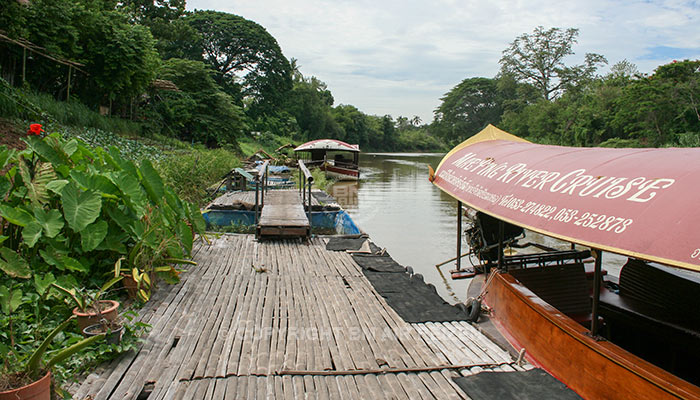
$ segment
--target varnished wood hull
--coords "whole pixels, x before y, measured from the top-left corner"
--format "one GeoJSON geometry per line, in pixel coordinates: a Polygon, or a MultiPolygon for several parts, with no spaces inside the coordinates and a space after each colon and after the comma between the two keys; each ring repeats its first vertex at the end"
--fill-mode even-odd
{"type": "Polygon", "coordinates": [[[586,328],[559,312],[507,274],[497,274],[487,283],[485,302],[491,310],[492,320],[516,349],[525,348],[529,360],[545,369],[562,382],[586,399],[664,399],[669,398],[700,399],[700,388],[685,381],[639,358],[607,341],[597,341],[590,337],[586,328]]]}

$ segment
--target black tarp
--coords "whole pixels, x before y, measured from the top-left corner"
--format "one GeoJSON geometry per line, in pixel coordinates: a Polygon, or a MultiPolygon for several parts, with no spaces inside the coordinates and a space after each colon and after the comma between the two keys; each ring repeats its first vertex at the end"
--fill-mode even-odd
{"type": "Polygon", "coordinates": [[[484,400],[538,400],[547,399],[578,400],[582,398],[563,384],[541,369],[533,369],[528,371],[506,372],[483,372],[465,377],[453,378],[454,381],[470,398],[484,400]]]}
{"type": "Polygon", "coordinates": [[[387,255],[376,255],[354,254],[353,258],[357,264],[361,266],[363,272],[375,289],[400,316],[407,322],[413,323],[422,322],[440,322],[466,320],[468,315],[461,308],[451,305],[438,295],[434,287],[425,283],[418,275],[409,275],[403,267],[387,255]]]}

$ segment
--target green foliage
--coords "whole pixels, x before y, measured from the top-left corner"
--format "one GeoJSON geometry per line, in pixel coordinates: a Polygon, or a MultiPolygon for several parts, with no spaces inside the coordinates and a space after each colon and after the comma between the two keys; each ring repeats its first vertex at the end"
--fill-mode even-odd
{"type": "Polygon", "coordinates": [[[565,30],[558,28],[545,29],[539,25],[531,34],[523,34],[515,39],[504,52],[500,62],[503,74],[514,76],[517,80],[530,83],[536,87],[546,101],[556,97],[565,89],[576,85],[592,78],[598,66],[608,62],[602,55],[592,53],[586,53],[584,64],[572,66],[564,65],[564,58],[574,54],[572,47],[577,41],[579,30],[571,27],[565,30]]]}
{"type": "Polygon", "coordinates": [[[197,54],[203,54],[204,61],[208,62],[218,73],[219,83],[230,82],[235,83],[240,75],[243,95],[252,99],[250,115],[254,117],[273,112],[283,103],[292,86],[292,73],[290,63],[284,56],[276,40],[261,25],[236,15],[213,11],[196,11],[184,19],[200,34],[201,39],[197,44],[197,54]]]}
{"type": "Polygon", "coordinates": [[[213,73],[203,62],[178,59],[170,59],[164,63],[159,72],[159,78],[169,80],[175,83],[180,91],[174,92],[160,92],[153,104],[156,112],[151,114],[151,118],[159,118],[166,130],[179,139],[203,143],[209,146],[220,146],[234,143],[244,127],[244,117],[241,108],[235,105],[232,97],[222,91],[212,77],[213,73]]]}
{"type": "Polygon", "coordinates": [[[431,131],[443,138],[460,142],[477,133],[489,124],[496,124],[500,121],[500,117],[503,112],[502,97],[499,91],[497,80],[484,78],[471,78],[464,80],[442,97],[442,103],[435,111],[435,119],[431,127],[431,131]]]}
{"type": "MultiPolygon", "coordinates": [[[[191,254],[193,234],[204,230],[204,222],[197,206],[184,202],[168,187],[147,159],[139,166],[121,156],[116,148],[90,150],[84,142],[76,139],[64,140],[57,133],[43,138],[31,136],[26,139],[28,149],[17,153],[0,147],[0,164],[5,172],[0,178],[5,193],[0,200],[0,304],[10,323],[9,334],[0,336],[0,349],[5,359],[13,361],[22,360],[34,349],[14,340],[13,323],[21,327],[22,343],[30,336],[47,338],[28,365],[33,374],[40,365],[38,360],[53,338],[66,327],[67,321],[57,327],[56,320],[41,316],[46,311],[52,316],[64,315],[67,311],[57,287],[70,288],[62,291],[84,306],[88,306],[88,300],[97,301],[101,294],[122,277],[117,277],[105,282],[105,275],[110,276],[116,261],[126,257],[129,269],[144,274],[154,273],[154,280],[161,272],[169,279],[175,271],[173,264],[188,263],[183,259],[191,254]],[[86,286],[102,286],[102,290],[87,297],[78,295],[86,286]]],[[[46,368],[90,344],[74,341],[68,344],[46,364],[46,368]]],[[[9,362],[3,368],[15,368],[22,363],[9,362]]]]}
{"type": "Polygon", "coordinates": [[[200,205],[204,205],[209,199],[208,188],[221,180],[222,177],[234,168],[241,165],[239,160],[229,151],[221,149],[213,150],[196,150],[185,153],[178,153],[155,165],[168,186],[172,187],[176,194],[186,201],[200,205]]]}

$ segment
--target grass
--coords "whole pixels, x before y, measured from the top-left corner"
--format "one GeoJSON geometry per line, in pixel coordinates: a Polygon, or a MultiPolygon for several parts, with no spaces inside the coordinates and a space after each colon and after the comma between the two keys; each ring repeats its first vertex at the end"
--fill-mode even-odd
{"type": "Polygon", "coordinates": [[[241,165],[241,161],[230,151],[223,149],[209,150],[205,149],[192,149],[191,151],[174,153],[157,163],[157,167],[167,184],[173,187],[178,195],[183,199],[203,206],[209,200],[208,188],[222,179],[224,175],[232,169],[241,165]]]}

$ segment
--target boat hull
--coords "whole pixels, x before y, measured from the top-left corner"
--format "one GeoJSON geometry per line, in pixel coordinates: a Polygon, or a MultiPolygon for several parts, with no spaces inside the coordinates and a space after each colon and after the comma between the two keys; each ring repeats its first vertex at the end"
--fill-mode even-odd
{"type": "Polygon", "coordinates": [[[516,349],[525,348],[528,359],[535,364],[542,367],[585,399],[617,398],[624,399],[660,399],[673,398],[700,399],[700,388],[685,381],[639,358],[608,341],[597,341],[590,336],[585,328],[543,301],[527,288],[523,286],[511,275],[496,273],[485,286],[485,303],[491,310],[491,316],[497,326],[516,349]]]}
{"type": "Polygon", "coordinates": [[[325,171],[327,176],[334,179],[344,181],[355,181],[359,180],[359,169],[352,169],[339,167],[331,165],[326,165],[321,167],[325,171]]]}

